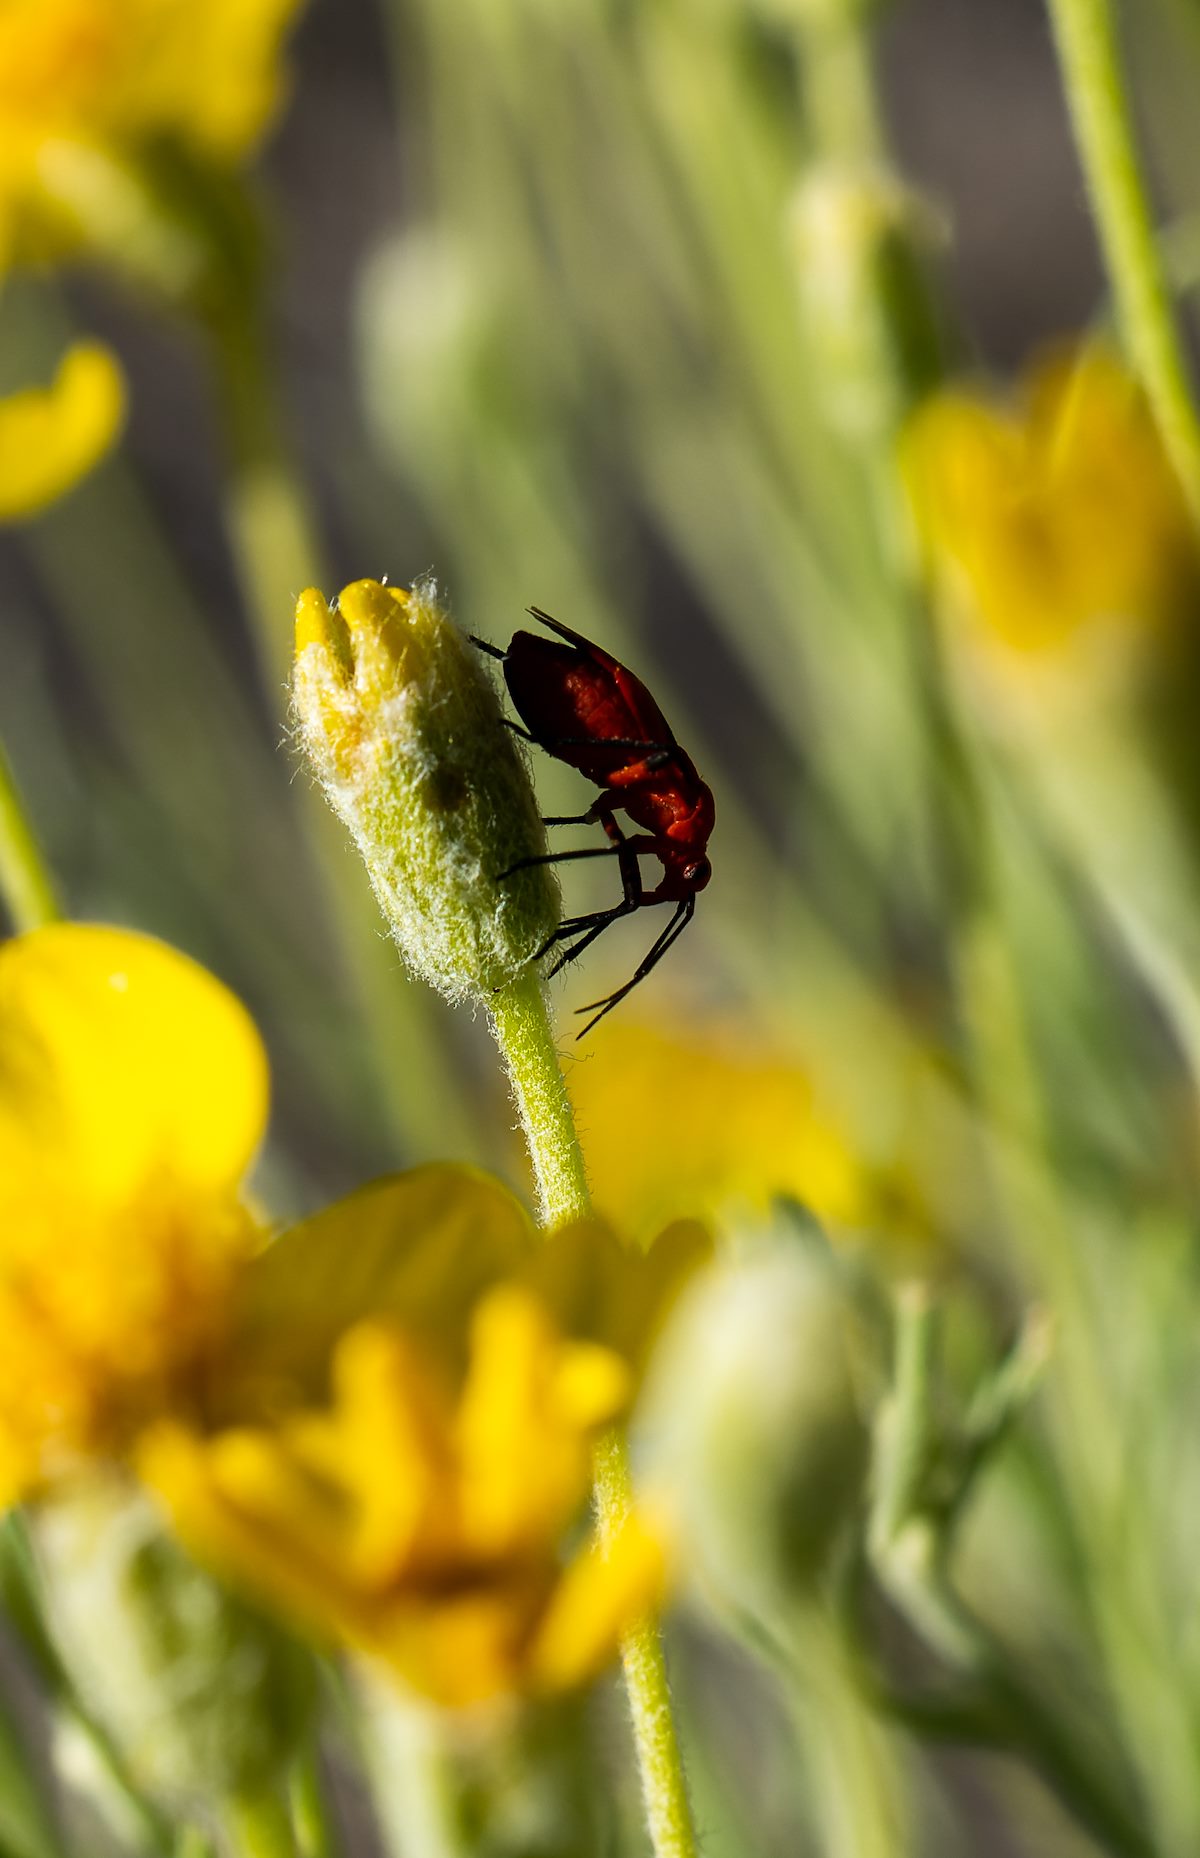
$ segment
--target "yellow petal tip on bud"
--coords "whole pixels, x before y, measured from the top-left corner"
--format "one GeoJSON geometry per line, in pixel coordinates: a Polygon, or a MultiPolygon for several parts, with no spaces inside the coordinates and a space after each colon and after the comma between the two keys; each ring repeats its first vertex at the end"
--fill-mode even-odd
{"type": "Polygon", "coordinates": [[[352,631],[367,631],[374,627],[385,628],[395,620],[398,610],[402,613],[408,611],[412,605],[412,597],[407,590],[395,585],[364,579],[347,586],[339,597],[338,609],[352,631]]]}
{"type": "Polygon", "coordinates": [[[363,579],[347,587],[332,604],[311,588],[298,601],[293,698],[303,743],[327,796],[355,840],[396,941],[412,969],[452,999],[485,1000],[520,974],[558,924],[558,889],[545,866],[505,872],[546,850],[528,774],[503,720],[491,682],[444,609],[432,580],[419,581],[411,590],[363,579]]]}
{"type": "Polygon", "coordinates": [[[330,622],[332,612],[320,591],[310,587],[300,595],[296,605],[295,620],[295,652],[297,657],[310,646],[325,647],[330,641],[330,622]]]}

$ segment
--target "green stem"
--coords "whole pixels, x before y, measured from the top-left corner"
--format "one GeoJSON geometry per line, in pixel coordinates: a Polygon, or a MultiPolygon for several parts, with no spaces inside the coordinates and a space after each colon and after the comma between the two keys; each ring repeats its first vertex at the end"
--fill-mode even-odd
{"type": "Polygon", "coordinates": [[[296,596],[307,586],[324,584],[323,567],[313,514],[305,489],[293,467],[272,388],[264,334],[251,310],[243,318],[220,324],[215,331],[215,354],[232,466],[226,504],[231,541],[254,632],[264,690],[282,697],[289,683],[293,643],[292,620],[296,596]]]}
{"type": "Polygon", "coordinates": [[[339,1842],[323,1778],[317,1749],[314,1745],[304,1753],[296,1765],[291,1781],[291,1805],[297,1843],[302,1858],[337,1858],[339,1842]]]}
{"type": "Polygon", "coordinates": [[[871,1711],[863,1695],[852,1651],[825,1608],[814,1604],[801,1607],[792,1621],[781,1660],[808,1780],[820,1849],[830,1853],[853,1853],[855,1858],[898,1858],[905,1848],[904,1808],[898,1764],[889,1743],[888,1726],[871,1711]]]}
{"type": "Polygon", "coordinates": [[[1155,1844],[1137,1807],[1123,1790],[1121,1766],[1088,1747],[1048,1701],[1042,1685],[1028,1682],[1006,1652],[958,1598],[938,1569],[939,1548],[923,1531],[927,1553],[919,1554],[914,1540],[897,1545],[902,1570],[888,1583],[893,1596],[952,1670],[967,1683],[966,1701],[927,1712],[901,1704],[892,1712],[918,1730],[944,1740],[998,1749],[1025,1757],[1073,1818],[1117,1858],[1151,1858],[1155,1844]]]}
{"type": "MultiPolygon", "coordinates": [[[[509,1076],[523,1126],[538,1188],[542,1223],[547,1228],[589,1214],[590,1203],[584,1167],[566,1087],[559,1066],[544,990],[532,966],[526,974],[494,997],[491,1007],[493,1027],[509,1076]]],[[[672,1707],[661,1636],[656,1623],[647,1619],[630,1630],[622,1640],[622,1662],[642,1783],[646,1816],[655,1858],[697,1858],[698,1849],[672,1707]]],[[[613,1431],[598,1446],[595,1457],[595,1499],[601,1541],[610,1542],[628,1518],[631,1504],[630,1474],[624,1437],[613,1431]]]]}
{"type": "Polygon", "coordinates": [[[894,1390],[878,1434],[877,1494],[870,1530],[871,1558],[880,1580],[895,1604],[943,1662],[958,1687],[955,1700],[930,1712],[895,1710],[915,1727],[948,1739],[1014,1751],[1027,1758],[1076,1820],[1122,1858],[1147,1858],[1152,1847],[1116,1771],[1093,1754],[1037,1686],[1028,1682],[1011,1656],[959,1598],[948,1577],[949,1526],[923,1512],[921,1487],[928,1470],[935,1425],[936,1313],[926,1292],[916,1285],[903,1295],[898,1306],[894,1390]]]}
{"type": "Polygon", "coordinates": [[[1200,431],[1136,145],[1129,94],[1122,67],[1112,0],[1048,0],[1067,100],[1127,351],[1146,391],[1162,437],[1196,520],[1200,524],[1200,431]]]}
{"type": "Polygon", "coordinates": [[[358,1673],[363,1748],[374,1804],[387,1850],[397,1858],[470,1858],[469,1839],[463,1823],[463,1809],[453,1753],[448,1745],[446,1719],[430,1704],[383,1681],[370,1667],[363,1666],[358,1673]]]}
{"type": "Polygon", "coordinates": [[[587,1216],[591,1209],[587,1180],[566,1085],[559,1064],[542,982],[532,965],[524,975],[494,996],[490,1008],[494,1034],[506,1066],[528,1148],[537,1187],[540,1223],[548,1229],[587,1216]]]}
{"type": "Polygon", "coordinates": [[[226,1804],[225,1818],[230,1844],[237,1858],[300,1858],[290,1810],[285,1798],[273,1792],[237,1795],[226,1804]]]}
{"type": "Polygon", "coordinates": [[[55,920],[60,913],[55,885],[43,858],[4,750],[0,745],[0,894],[15,929],[21,933],[55,920]]]}
{"type": "Polygon", "coordinates": [[[861,162],[886,159],[886,137],[882,122],[871,47],[866,24],[852,7],[837,19],[809,19],[801,8],[797,33],[802,62],[805,114],[814,144],[824,156],[861,162]]]}
{"type": "MultiPolygon", "coordinates": [[[[647,1824],[656,1858],[698,1858],[699,1848],[692,1819],[687,1783],[674,1718],[661,1634],[656,1621],[649,1617],[631,1628],[621,1640],[622,1665],[641,1777],[647,1824]]],[[[627,1520],[632,1500],[627,1448],[624,1435],[614,1430],[598,1443],[594,1461],[595,1497],[601,1542],[610,1543],[627,1520]]]]}
{"type": "Polygon", "coordinates": [[[53,1705],[89,1751],[99,1787],[116,1812],[137,1850],[160,1854],[170,1849],[171,1827],[154,1803],[140,1791],[111,1735],[75,1693],[47,1623],[46,1602],[30,1536],[26,1511],[11,1509],[0,1525],[0,1608],[20,1642],[53,1705]]]}
{"type": "Polygon", "coordinates": [[[177,1831],[170,1858],[219,1858],[214,1840],[207,1830],[195,1825],[185,1825],[177,1831]]]}

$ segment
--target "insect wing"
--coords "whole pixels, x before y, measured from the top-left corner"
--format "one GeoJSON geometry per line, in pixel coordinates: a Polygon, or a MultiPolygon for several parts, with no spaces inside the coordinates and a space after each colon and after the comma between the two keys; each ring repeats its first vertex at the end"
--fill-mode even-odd
{"type": "Polygon", "coordinates": [[[504,675],[515,708],[536,740],[557,758],[573,766],[599,785],[606,785],[611,775],[638,756],[629,744],[645,741],[640,718],[632,711],[610,667],[584,651],[520,631],[512,638],[504,665],[504,675]]]}

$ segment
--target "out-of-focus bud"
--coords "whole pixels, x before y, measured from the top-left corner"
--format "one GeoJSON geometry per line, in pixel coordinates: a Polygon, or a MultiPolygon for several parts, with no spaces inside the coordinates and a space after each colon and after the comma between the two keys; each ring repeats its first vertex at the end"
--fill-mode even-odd
{"type": "Polygon", "coordinates": [[[137,1785],[166,1808],[207,1815],[222,1802],[269,1787],[296,1752],[312,1706],[313,1678],[310,1658],[294,1642],[203,1573],[164,1532],[149,1502],[115,1479],[97,1478],[43,1506],[36,1515],[36,1544],[45,1582],[51,1631],[58,1654],[83,1705],[111,1735],[137,1785]]]}
{"type": "Polygon", "coordinates": [[[835,1259],[812,1242],[781,1233],[755,1242],[738,1262],[717,1268],[698,1281],[664,1338],[647,1398],[653,1469],[673,1494],[683,1541],[699,1575],[722,1596],[754,1612],[776,1612],[781,1602],[805,1594],[819,1578],[844,1527],[862,1500],[868,1461],[868,1435],[856,1384],[856,1361],[866,1341],[835,1259]]]}
{"type": "Polygon", "coordinates": [[[362,369],[367,411],[383,449],[407,465],[429,469],[428,446],[437,446],[448,421],[455,430],[468,415],[467,402],[486,408],[495,397],[504,354],[495,326],[494,295],[478,256],[442,226],[416,226],[382,244],[365,264],[359,287],[356,349],[362,369]]]}
{"type": "Polygon", "coordinates": [[[850,439],[891,433],[917,396],[929,389],[940,373],[940,340],[931,297],[922,274],[922,252],[941,239],[941,229],[932,207],[882,167],[830,162],[817,167],[800,184],[791,214],[801,316],[830,423],[850,439]]]}
{"type": "Polygon", "coordinates": [[[533,791],[488,679],[439,601],[434,583],[423,580],[410,591],[365,580],[348,587],[331,607],[315,589],[302,595],[297,608],[294,701],[304,745],[331,804],[352,833],[396,941],[410,968],[452,1000],[484,1000],[519,975],[559,925],[558,888],[545,865],[501,875],[547,849],[533,791]]]}

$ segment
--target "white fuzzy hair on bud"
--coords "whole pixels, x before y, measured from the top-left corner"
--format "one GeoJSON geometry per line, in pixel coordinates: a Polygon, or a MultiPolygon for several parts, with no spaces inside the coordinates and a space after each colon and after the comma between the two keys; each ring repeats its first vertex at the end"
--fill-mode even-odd
{"type": "Polygon", "coordinates": [[[315,589],[302,594],[297,609],[293,699],[303,746],[332,807],[350,830],[397,944],[412,970],[453,1001],[484,1001],[522,973],[561,920],[558,887],[545,865],[502,874],[547,850],[545,836],[523,759],[503,719],[491,680],[446,612],[432,579],[406,590],[374,581],[354,582],[331,604],[315,589]]]}

